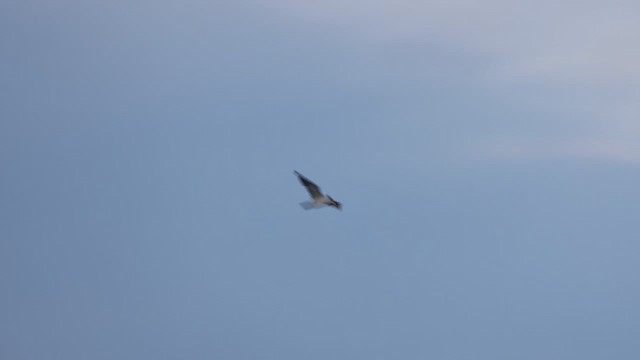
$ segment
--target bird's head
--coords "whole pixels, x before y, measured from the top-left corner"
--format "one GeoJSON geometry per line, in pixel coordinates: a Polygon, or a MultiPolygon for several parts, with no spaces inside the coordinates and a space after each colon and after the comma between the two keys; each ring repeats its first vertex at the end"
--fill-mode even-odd
{"type": "Polygon", "coordinates": [[[327,198],[332,201],[331,202],[330,206],[333,206],[340,210],[341,210],[342,204],[339,202],[338,202],[332,198],[328,195],[327,194],[327,198]]]}

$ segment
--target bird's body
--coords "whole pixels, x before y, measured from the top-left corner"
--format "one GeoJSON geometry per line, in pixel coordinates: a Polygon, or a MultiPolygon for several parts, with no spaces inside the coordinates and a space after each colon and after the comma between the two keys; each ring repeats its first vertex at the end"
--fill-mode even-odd
{"type": "Polygon", "coordinates": [[[309,201],[301,203],[301,206],[306,209],[318,208],[326,206],[332,206],[337,208],[341,210],[342,205],[329,196],[323,194],[318,186],[307,178],[296,171],[294,171],[303,185],[309,193],[313,201],[309,201]]]}

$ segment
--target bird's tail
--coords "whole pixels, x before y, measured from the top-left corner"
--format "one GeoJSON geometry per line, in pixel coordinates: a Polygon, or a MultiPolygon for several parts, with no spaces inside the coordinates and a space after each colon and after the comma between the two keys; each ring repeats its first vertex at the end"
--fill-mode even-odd
{"type": "Polygon", "coordinates": [[[310,201],[300,202],[300,206],[306,210],[308,210],[317,208],[316,204],[314,202],[310,201]]]}

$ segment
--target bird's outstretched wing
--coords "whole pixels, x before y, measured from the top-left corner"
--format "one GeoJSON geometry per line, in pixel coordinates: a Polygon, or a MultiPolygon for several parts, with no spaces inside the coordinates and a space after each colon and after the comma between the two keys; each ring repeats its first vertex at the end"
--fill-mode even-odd
{"type": "Polygon", "coordinates": [[[293,172],[298,176],[298,177],[301,182],[306,188],[313,199],[319,199],[324,198],[324,196],[321,191],[319,187],[314,183],[296,171],[293,172]]]}

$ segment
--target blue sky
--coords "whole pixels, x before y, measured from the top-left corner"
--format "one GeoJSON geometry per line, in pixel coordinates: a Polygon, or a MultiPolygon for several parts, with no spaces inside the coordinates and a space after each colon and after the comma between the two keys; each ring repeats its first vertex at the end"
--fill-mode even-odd
{"type": "Polygon", "coordinates": [[[0,357],[10,359],[582,359],[638,359],[640,333],[640,249],[637,216],[640,211],[640,105],[637,3],[628,1],[567,3],[488,1],[484,2],[352,1],[268,1],[108,2],[66,0],[57,2],[11,1],[0,4],[0,77],[3,91],[0,100],[0,288],[0,357]],[[344,204],[344,210],[303,211],[298,204],[308,196],[293,175],[295,168],[344,204]]]}

